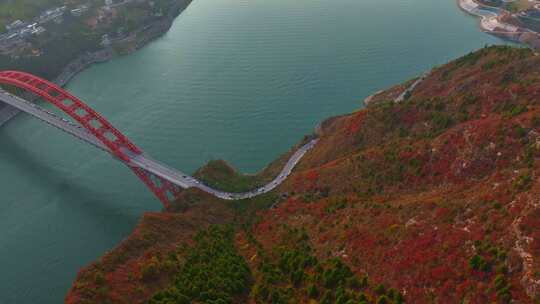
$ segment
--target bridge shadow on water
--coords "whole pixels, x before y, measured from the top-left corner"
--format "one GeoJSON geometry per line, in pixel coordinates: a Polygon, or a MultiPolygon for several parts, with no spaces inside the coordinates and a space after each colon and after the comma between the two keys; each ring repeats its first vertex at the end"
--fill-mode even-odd
{"type": "Polygon", "coordinates": [[[89,218],[94,218],[103,224],[103,216],[114,218],[114,221],[133,222],[134,218],[129,214],[122,212],[118,205],[111,201],[108,202],[105,195],[65,176],[55,173],[55,169],[47,165],[43,160],[39,159],[39,152],[33,153],[23,147],[7,133],[0,132],[2,139],[0,146],[0,158],[17,166],[26,176],[30,180],[31,184],[50,189],[54,193],[60,193],[64,198],[58,201],[66,207],[85,214],[89,218]]]}

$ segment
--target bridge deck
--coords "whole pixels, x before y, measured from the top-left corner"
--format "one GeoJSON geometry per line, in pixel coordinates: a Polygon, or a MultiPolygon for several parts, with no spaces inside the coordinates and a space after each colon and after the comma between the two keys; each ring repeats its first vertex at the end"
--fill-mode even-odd
{"type": "MultiPolygon", "coordinates": [[[[314,139],[299,149],[289,160],[280,173],[274,180],[262,187],[243,193],[235,193],[225,192],[211,188],[195,178],[159,162],[153,159],[144,153],[136,155],[126,149],[125,152],[130,158],[129,166],[140,168],[171,183],[184,189],[193,187],[198,188],[217,197],[227,200],[236,200],[250,198],[271,191],[284,181],[289,176],[293,169],[305,154],[317,143],[318,139],[314,139]]],[[[91,145],[108,153],[112,154],[109,148],[100,141],[91,133],[86,129],[42,108],[35,104],[8,93],[4,91],[0,91],[0,101],[12,107],[35,117],[42,121],[91,145]]]]}

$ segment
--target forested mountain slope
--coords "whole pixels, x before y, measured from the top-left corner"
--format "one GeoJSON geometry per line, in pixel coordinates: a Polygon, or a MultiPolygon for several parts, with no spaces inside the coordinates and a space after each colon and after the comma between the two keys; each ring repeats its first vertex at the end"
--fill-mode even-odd
{"type": "Polygon", "coordinates": [[[403,87],[399,86],[376,95],[366,108],[351,114],[329,119],[320,125],[320,143],[308,153],[288,180],[273,193],[247,201],[224,203],[198,192],[186,191],[171,210],[146,215],[132,236],[100,260],[81,271],[67,298],[68,303],[300,303],[536,303],[540,300],[540,94],[540,57],[530,50],[505,47],[485,48],[432,70],[405,101],[398,103],[392,101],[403,87]]]}

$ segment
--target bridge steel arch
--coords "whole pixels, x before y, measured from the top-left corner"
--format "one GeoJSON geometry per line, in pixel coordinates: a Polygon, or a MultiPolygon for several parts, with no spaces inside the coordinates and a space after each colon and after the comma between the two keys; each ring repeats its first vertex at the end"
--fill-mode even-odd
{"type": "Polygon", "coordinates": [[[28,73],[16,71],[0,71],[0,84],[9,85],[28,91],[40,97],[65,113],[70,117],[76,121],[93,135],[109,149],[111,154],[128,166],[136,175],[154,194],[163,204],[166,208],[170,205],[171,201],[177,198],[181,190],[179,187],[166,180],[132,164],[130,158],[143,154],[143,151],[139,148],[102,116],[79,99],[55,84],[43,79],[28,73]]]}

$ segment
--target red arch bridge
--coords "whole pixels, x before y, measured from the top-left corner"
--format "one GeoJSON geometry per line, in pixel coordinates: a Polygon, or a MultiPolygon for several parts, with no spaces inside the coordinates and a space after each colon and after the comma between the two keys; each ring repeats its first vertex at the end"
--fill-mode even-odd
{"type": "Polygon", "coordinates": [[[0,102],[17,109],[43,121],[83,141],[111,154],[116,159],[126,164],[166,207],[177,198],[182,189],[195,187],[222,199],[233,200],[250,198],[271,191],[285,180],[302,157],[317,143],[318,139],[313,139],[296,151],[276,178],[265,186],[243,193],[231,193],[217,190],[209,187],[198,180],[188,175],[167,166],[151,158],[97,112],[83,102],[60,87],[36,76],[27,73],[15,71],[0,71],[0,85],[8,85],[31,93],[40,97],[69,116],[73,121],[68,120],[44,109],[33,103],[0,89],[0,102]]]}

